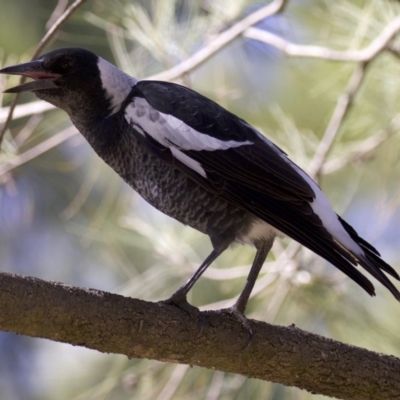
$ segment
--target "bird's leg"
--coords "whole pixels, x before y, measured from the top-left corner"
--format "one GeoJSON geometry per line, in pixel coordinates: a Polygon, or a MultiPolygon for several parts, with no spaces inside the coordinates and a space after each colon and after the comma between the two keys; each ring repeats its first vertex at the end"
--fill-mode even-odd
{"type": "Polygon", "coordinates": [[[218,249],[214,249],[210,254],[204,261],[190,279],[174,293],[171,297],[166,300],[162,301],[161,303],[170,305],[174,305],[186,311],[194,317],[197,317],[199,312],[198,308],[193,306],[187,302],[187,294],[196,282],[209,266],[226,248],[225,247],[218,249]]]}
{"type": "Polygon", "coordinates": [[[257,252],[250,271],[245,285],[239,297],[235,303],[229,310],[229,311],[235,318],[239,320],[244,327],[248,331],[250,336],[249,341],[246,346],[246,348],[251,341],[254,333],[248,320],[244,314],[248,300],[253,289],[257,278],[262,267],[265,261],[272,246],[273,242],[273,237],[272,239],[257,246],[257,252]]]}

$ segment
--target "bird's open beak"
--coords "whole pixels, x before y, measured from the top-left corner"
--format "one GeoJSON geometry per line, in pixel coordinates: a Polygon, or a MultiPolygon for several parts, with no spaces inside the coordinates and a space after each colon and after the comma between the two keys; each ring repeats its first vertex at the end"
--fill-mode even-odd
{"type": "Polygon", "coordinates": [[[25,76],[35,80],[9,89],[8,89],[3,92],[8,93],[12,93],[31,92],[39,90],[50,89],[54,89],[58,88],[54,81],[56,79],[60,77],[61,75],[47,72],[44,68],[41,60],[35,60],[35,61],[8,67],[1,69],[0,73],[25,76]]]}

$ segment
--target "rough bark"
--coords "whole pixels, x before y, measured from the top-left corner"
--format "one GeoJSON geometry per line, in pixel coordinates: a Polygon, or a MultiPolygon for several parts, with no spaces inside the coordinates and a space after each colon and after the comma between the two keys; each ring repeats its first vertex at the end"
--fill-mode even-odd
{"type": "Polygon", "coordinates": [[[83,346],[103,352],[123,354],[131,358],[148,358],[168,362],[189,364],[241,374],[250,377],[275,382],[342,399],[366,400],[371,399],[400,399],[400,359],[348,345],[291,327],[276,326],[256,321],[251,322],[256,333],[249,346],[245,347],[248,341],[248,334],[237,321],[226,314],[214,312],[201,312],[200,324],[183,311],[174,307],[147,302],[110,293],[73,287],[37,279],[2,273],[0,277],[0,329],[6,331],[83,346]]]}

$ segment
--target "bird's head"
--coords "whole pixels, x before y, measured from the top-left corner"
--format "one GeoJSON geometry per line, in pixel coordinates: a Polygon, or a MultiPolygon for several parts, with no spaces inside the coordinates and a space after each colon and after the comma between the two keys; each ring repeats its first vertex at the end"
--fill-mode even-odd
{"type": "Polygon", "coordinates": [[[88,112],[103,111],[108,110],[108,114],[115,112],[129,92],[135,80],[95,54],[87,50],[76,48],[65,48],[49,52],[30,62],[0,69],[0,73],[25,76],[33,79],[33,81],[8,89],[5,93],[33,92],[36,96],[64,110],[71,116],[83,111],[88,112]]]}

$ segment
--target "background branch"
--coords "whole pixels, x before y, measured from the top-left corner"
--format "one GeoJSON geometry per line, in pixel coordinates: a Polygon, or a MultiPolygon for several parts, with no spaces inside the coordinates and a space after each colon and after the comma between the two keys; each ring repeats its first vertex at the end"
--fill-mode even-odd
{"type": "Polygon", "coordinates": [[[293,327],[283,327],[252,321],[256,335],[247,348],[248,335],[238,322],[227,315],[215,312],[202,312],[200,325],[183,311],[174,307],[156,304],[99,291],[82,289],[36,279],[2,273],[0,277],[0,329],[86,347],[103,352],[124,354],[129,357],[157,359],[161,361],[194,365],[240,374],[250,377],[272,381],[343,399],[366,400],[370,399],[393,400],[400,392],[400,359],[337,342],[293,327]]]}
{"type": "Polygon", "coordinates": [[[351,163],[359,161],[369,156],[373,151],[396,133],[400,128],[400,116],[398,113],[390,122],[387,127],[365,140],[354,149],[349,152],[349,153],[326,162],[324,164],[321,169],[321,174],[329,174],[342,168],[351,163]]]}
{"type": "MultiPolygon", "coordinates": [[[[45,102],[41,100],[37,100],[24,104],[18,105],[13,108],[13,112],[12,116],[14,120],[18,119],[37,114],[43,113],[47,111],[55,109],[53,105],[45,102]]],[[[10,114],[11,110],[11,106],[0,109],[0,123],[6,123],[10,114]]]]}
{"type": "Polygon", "coordinates": [[[17,156],[11,159],[11,161],[4,163],[0,165],[0,175],[4,174],[17,167],[37,157],[47,151],[48,151],[78,134],[78,132],[75,127],[71,126],[64,130],[59,132],[53,136],[47,139],[36,146],[17,156]]]}
{"type": "Polygon", "coordinates": [[[163,80],[175,80],[197,68],[219,51],[239,36],[247,29],[251,26],[283,10],[286,0],[274,0],[268,5],[257,10],[241,20],[225,31],[221,33],[207,45],[184,61],[176,66],[168,70],[154,76],[150,79],[163,80]]]}
{"type": "Polygon", "coordinates": [[[351,78],[347,87],[342,95],[338,99],[331,118],[324,135],[320,142],[318,147],[307,171],[312,178],[318,182],[321,169],[328,155],[343,123],[353,103],[355,97],[364,79],[367,66],[367,62],[358,65],[351,78]]]}
{"type": "MultiPolygon", "coordinates": [[[[46,46],[53,40],[56,34],[62,26],[69,18],[86,0],[77,0],[69,6],[65,11],[50,28],[41,40],[35,50],[31,58],[32,61],[39,56],[44,48],[46,46]]],[[[14,97],[8,110],[8,114],[6,119],[4,125],[0,131],[0,148],[5,133],[12,119],[13,115],[14,108],[15,108],[19,98],[19,93],[14,96],[14,97]]],[[[24,83],[26,78],[22,77],[20,80],[20,84],[24,83]]]]}
{"type": "MultiPolygon", "coordinates": [[[[400,17],[396,18],[387,26],[383,30],[371,44],[362,50],[349,50],[341,51],[319,46],[294,44],[270,32],[256,28],[250,27],[261,20],[282,10],[286,2],[277,0],[233,25],[229,30],[225,31],[203,48],[181,63],[165,71],[145,78],[148,79],[174,81],[197,68],[225,46],[242,34],[246,37],[263,42],[272,46],[290,56],[323,59],[350,62],[364,62],[372,59],[385,49],[393,51],[390,42],[400,29],[400,17]]],[[[11,106],[0,109],[0,123],[6,122],[0,133],[0,141],[13,115],[13,111],[16,105],[15,119],[54,109],[54,106],[39,100],[26,104],[16,106],[17,96],[15,96],[11,106]]],[[[63,15],[54,29],[44,37],[33,55],[32,59],[36,57],[47,42],[53,37],[56,32],[76,8],[86,0],[77,0],[63,15]]]]}
{"type": "Polygon", "coordinates": [[[336,61],[357,62],[364,62],[373,59],[382,51],[387,48],[389,44],[400,29],[400,17],[396,17],[381,32],[366,48],[359,50],[349,50],[343,51],[335,50],[320,46],[306,45],[300,45],[292,43],[270,32],[256,28],[249,28],[244,32],[244,36],[270,45],[290,56],[297,57],[302,57],[323,59],[336,61]]]}

